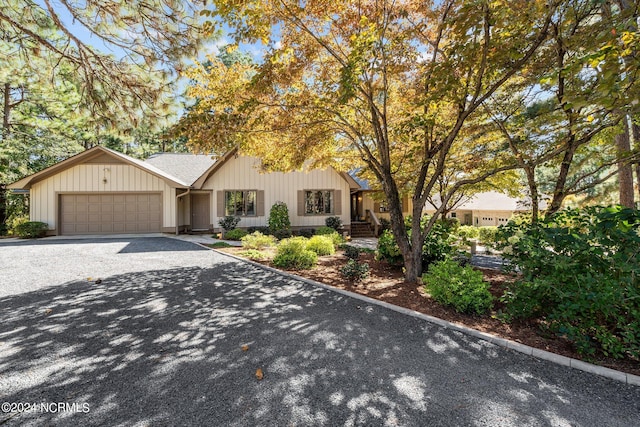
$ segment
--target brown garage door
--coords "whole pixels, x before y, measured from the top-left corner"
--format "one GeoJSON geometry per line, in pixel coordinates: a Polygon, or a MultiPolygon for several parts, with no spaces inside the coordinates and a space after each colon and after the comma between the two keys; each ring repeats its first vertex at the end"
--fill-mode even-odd
{"type": "Polygon", "coordinates": [[[161,194],[151,193],[117,194],[109,194],[66,194],[60,196],[61,228],[61,234],[65,235],[86,234],[135,233],[161,232],[161,194]]]}

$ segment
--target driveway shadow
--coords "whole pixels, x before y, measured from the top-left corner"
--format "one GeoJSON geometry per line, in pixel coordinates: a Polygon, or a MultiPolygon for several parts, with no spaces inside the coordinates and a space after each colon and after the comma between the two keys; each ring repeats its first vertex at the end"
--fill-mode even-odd
{"type": "Polygon", "coordinates": [[[0,414],[0,425],[307,425],[640,425],[640,391],[635,388],[542,362],[389,310],[294,281],[247,264],[230,261],[216,264],[213,268],[182,268],[126,274],[104,278],[101,283],[75,282],[0,299],[0,401],[89,403],[90,412],[0,414]],[[263,369],[264,379],[260,381],[254,376],[257,368],[263,369]]]}
{"type": "Polygon", "coordinates": [[[133,253],[189,251],[200,250],[208,250],[190,242],[164,237],[136,237],[132,238],[124,237],[120,238],[100,238],[54,239],[50,240],[44,239],[32,239],[5,241],[0,240],[0,247],[14,247],[60,245],[91,245],[92,247],[98,244],[126,243],[126,246],[117,253],[133,253]]]}

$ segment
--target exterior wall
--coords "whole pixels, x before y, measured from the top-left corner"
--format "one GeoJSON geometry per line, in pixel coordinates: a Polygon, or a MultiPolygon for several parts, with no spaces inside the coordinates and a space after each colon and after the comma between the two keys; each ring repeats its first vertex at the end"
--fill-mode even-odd
{"type": "Polygon", "coordinates": [[[482,226],[497,226],[506,224],[513,214],[513,212],[509,211],[503,211],[473,210],[473,225],[482,226]]]}
{"type": "Polygon", "coordinates": [[[47,223],[52,231],[57,228],[58,212],[58,194],[76,192],[96,192],[100,193],[113,192],[162,192],[162,208],[163,228],[175,227],[176,212],[175,205],[175,189],[166,184],[163,180],[133,166],[124,164],[79,164],[36,183],[32,187],[30,191],[30,216],[32,221],[39,221],[47,223]],[[102,182],[106,178],[107,182],[102,182]]]}
{"type": "MultiPolygon", "coordinates": [[[[369,210],[372,212],[374,212],[378,219],[383,218],[389,220],[391,215],[387,212],[381,212],[377,209],[378,205],[371,196],[371,192],[363,192],[363,211],[369,210]]],[[[403,216],[411,215],[413,208],[413,203],[411,197],[406,196],[401,199],[403,206],[403,216]],[[406,207],[403,205],[406,203],[406,207]]]]}
{"type": "Polygon", "coordinates": [[[316,170],[305,172],[296,171],[284,173],[280,172],[260,173],[258,169],[260,163],[258,159],[246,156],[240,156],[232,158],[211,176],[203,185],[203,189],[213,190],[212,199],[211,221],[216,230],[220,228],[218,224],[217,205],[218,191],[233,190],[264,190],[264,216],[242,217],[238,227],[244,228],[254,226],[266,226],[270,209],[275,202],[281,201],[287,204],[292,227],[317,227],[325,225],[325,220],[329,215],[323,215],[301,216],[297,215],[297,192],[303,190],[341,190],[341,212],[340,217],[344,225],[350,225],[350,191],[349,184],[334,169],[316,170]]]}

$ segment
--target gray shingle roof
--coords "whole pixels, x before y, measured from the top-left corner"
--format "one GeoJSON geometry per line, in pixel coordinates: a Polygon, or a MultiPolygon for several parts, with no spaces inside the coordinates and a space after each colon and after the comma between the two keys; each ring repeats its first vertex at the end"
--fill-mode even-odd
{"type": "Polygon", "coordinates": [[[149,157],[145,162],[180,179],[190,185],[194,183],[208,168],[212,166],[215,162],[211,155],[202,155],[178,153],[158,153],[149,157]]]}

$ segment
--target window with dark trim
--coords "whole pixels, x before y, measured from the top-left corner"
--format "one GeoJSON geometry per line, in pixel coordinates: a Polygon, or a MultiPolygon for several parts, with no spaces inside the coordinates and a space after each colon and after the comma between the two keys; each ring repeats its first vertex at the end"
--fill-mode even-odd
{"type": "Polygon", "coordinates": [[[225,191],[224,202],[225,200],[225,215],[238,216],[256,216],[257,194],[257,190],[238,190],[236,191],[225,191]]]}
{"type": "Polygon", "coordinates": [[[305,215],[318,215],[333,214],[334,210],[334,190],[309,190],[304,192],[304,203],[305,215]]]}

